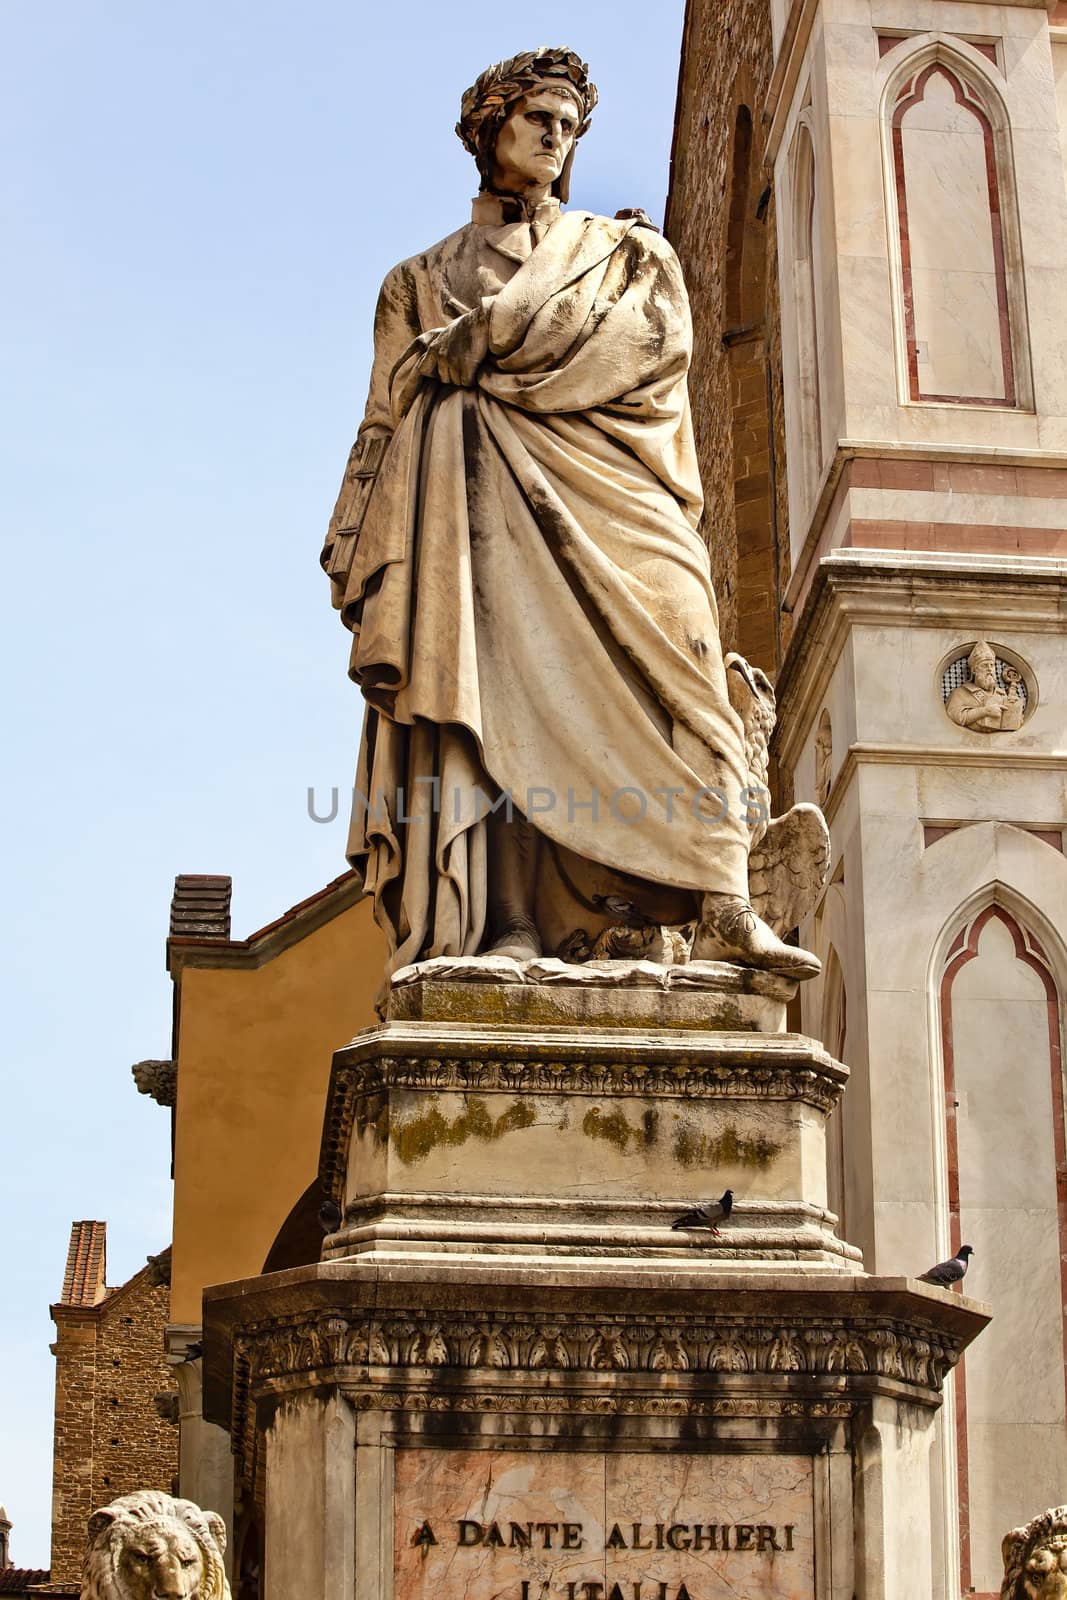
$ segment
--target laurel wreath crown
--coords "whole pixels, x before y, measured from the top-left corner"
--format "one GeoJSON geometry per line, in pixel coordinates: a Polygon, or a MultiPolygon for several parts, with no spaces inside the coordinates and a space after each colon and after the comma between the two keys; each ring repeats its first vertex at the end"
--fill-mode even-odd
{"type": "Polygon", "coordinates": [[[565,47],[540,47],[494,64],[487,68],[463,94],[460,119],[455,130],[465,147],[475,159],[483,176],[487,175],[497,132],[514,104],[537,85],[555,80],[576,94],[583,117],[574,137],[579,138],[588,128],[592,112],[598,101],[598,92],[588,75],[588,66],[571,50],[565,47]]]}

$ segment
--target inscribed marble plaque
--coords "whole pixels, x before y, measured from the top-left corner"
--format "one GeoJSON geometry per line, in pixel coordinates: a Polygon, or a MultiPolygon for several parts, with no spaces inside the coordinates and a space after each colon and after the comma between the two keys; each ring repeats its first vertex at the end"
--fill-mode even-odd
{"type": "Polygon", "coordinates": [[[812,1600],[814,1593],[813,1463],[801,1456],[623,1453],[610,1455],[557,1451],[508,1452],[411,1448],[397,1451],[394,1492],[396,1600],[812,1600]]]}

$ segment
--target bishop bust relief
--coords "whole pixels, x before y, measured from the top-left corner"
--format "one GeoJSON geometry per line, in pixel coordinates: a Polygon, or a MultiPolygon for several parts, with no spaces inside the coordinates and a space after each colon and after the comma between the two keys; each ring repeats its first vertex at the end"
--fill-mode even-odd
{"type": "Polygon", "coordinates": [[[693,959],[730,959],[800,978],[819,970],[815,958],[781,940],[825,870],[825,824],[811,806],[770,822],[764,780],[774,697],[764,676],[721,650],[707,551],[696,528],[703,507],[686,391],[692,326],[675,252],[638,211],[614,219],[564,210],[574,152],[598,98],[584,64],[568,49],[538,49],[490,67],[464,95],[457,132],[476,161],[482,182],[469,224],[388,273],[378,301],[370,395],[321,557],[353,641],[350,670],[367,700],[349,850],[390,940],[390,971],[422,958],[500,952],[523,961],[573,948],[578,928],[594,937],[611,924],[694,926],[693,959]]]}

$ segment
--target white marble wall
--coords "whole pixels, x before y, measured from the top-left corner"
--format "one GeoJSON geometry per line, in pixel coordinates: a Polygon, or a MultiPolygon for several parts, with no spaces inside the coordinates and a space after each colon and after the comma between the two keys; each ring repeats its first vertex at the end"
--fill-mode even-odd
{"type": "Polygon", "coordinates": [[[899,122],[903,164],[902,230],[906,222],[910,259],[910,281],[919,393],[970,398],[1005,398],[1012,381],[1004,365],[985,129],[975,112],[959,101],[950,74],[938,69],[925,81],[921,99],[904,111],[899,122]]]}
{"type": "Polygon", "coordinates": [[[961,967],[952,986],[950,1011],[959,1160],[960,1229],[998,1311],[993,1323],[966,1359],[966,1409],[970,1503],[972,1583],[979,1591],[994,1590],[1001,1574],[1000,1532],[1024,1522],[1043,1495],[1055,1500],[1067,1478],[1067,1444],[1054,1117],[1063,1113],[1053,1102],[1050,1050],[1046,988],[1037,972],[1017,958],[1011,930],[996,917],[979,933],[977,957],[961,967]]]}
{"type": "Polygon", "coordinates": [[[1065,177],[1067,182],[1067,28],[1055,31],[1052,43],[1052,62],[1059,127],[1060,145],[1065,177]]]}
{"type": "MultiPolygon", "coordinates": [[[[834,557],[840,590],[813,623],[821,640],[788,697],[797,714],[782,754],[800,800],[814,797],[815,742],[821,708],[828,706],[834,727],[833,786],[827,807],[833,843],[832,882],[805,938],[825,957],[832,947],[843,970],[847,1016],[845,1059],[853,1074],[843,1107],[845,1232],[864,1252],[869,1271],[915,1273],[951,1251],[950,1170],[939,990],[952,940],[988,904],[1002,905],[1046,950],[1061,996],[1067,995],[1067,857],[1025,828],[1067,829],[1067,675],[1062,642],[1067,563],[1017,562],[1015,570],[977,557],[952,565],[933,557],[874,558],[857,552],[834,557]],[[990,736],[959,729],[947,719],[939,689],[939,667],[954,645],[984,635],[1016,652],[1037,674],[1040,704],[1018,733],[990,736]],[[876,584],[850,585],[847,570],[883,572],[876,584]],[[1052,580],[1039,591],[1012,582],[1023,571],[1052,580]],[[933,843],[923,837],[926,826],[961,824],[933,843]]],[[[964,1238],[977,1248],[968,1291],[993,1303],[995,1321],[967,1358],[967,1484],[970,1494],[972,1582],[979,1593],[996,1589],[999,1533],[1051,1497],[1067,1475],[1067,1443],[1050,1047],[1043,990],[1034,971],[1020,963],[999,921],[983,932],[977,958],[962,968],[953,991],[952,1031],[958,1112],[960,1217],[964,1238]]],[[[958,1600],[955,1427],[949,1414],[937,1446],[944,1483],[944,1510],[935,1529],[938,1600],[958,1600]]],[[[804,986],[804,1028],[819,1033],[826,1013],[826,985],[804,986]]]]}

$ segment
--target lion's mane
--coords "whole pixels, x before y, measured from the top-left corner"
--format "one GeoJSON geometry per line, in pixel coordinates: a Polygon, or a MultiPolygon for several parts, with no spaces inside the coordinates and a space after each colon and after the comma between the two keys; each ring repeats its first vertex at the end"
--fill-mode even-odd
{"type": "Polygon", "coordinates": [[[202,1571],[198,1600],[232,1600],[223,1560],[226,1542],[225,1525],[217,1513],[203,1510],[193,1502],[156,1491],[142,1491],[119,1498],[92,1514],[88,1524],[89,1544],[84,1561],[81,1600],[129,1600],[129,1589],[118,1567],[119,1557],[125,1540],[149,1529],[183,1528],[191,1535],[202,1555],[202,1571]]]}
{"type": "Polygon", "coordinates": [[[1002,1555],[1005,1568],[1000,1600],[1026,1600],[1024,1577],[1027,1565],[1035,1551],[1054,1540],[1059,1541],[1067,1539],[1067,1505],[1049,1509],[1028,1523],[1009,1532],[1002,1541],[1002,1555]]]}

